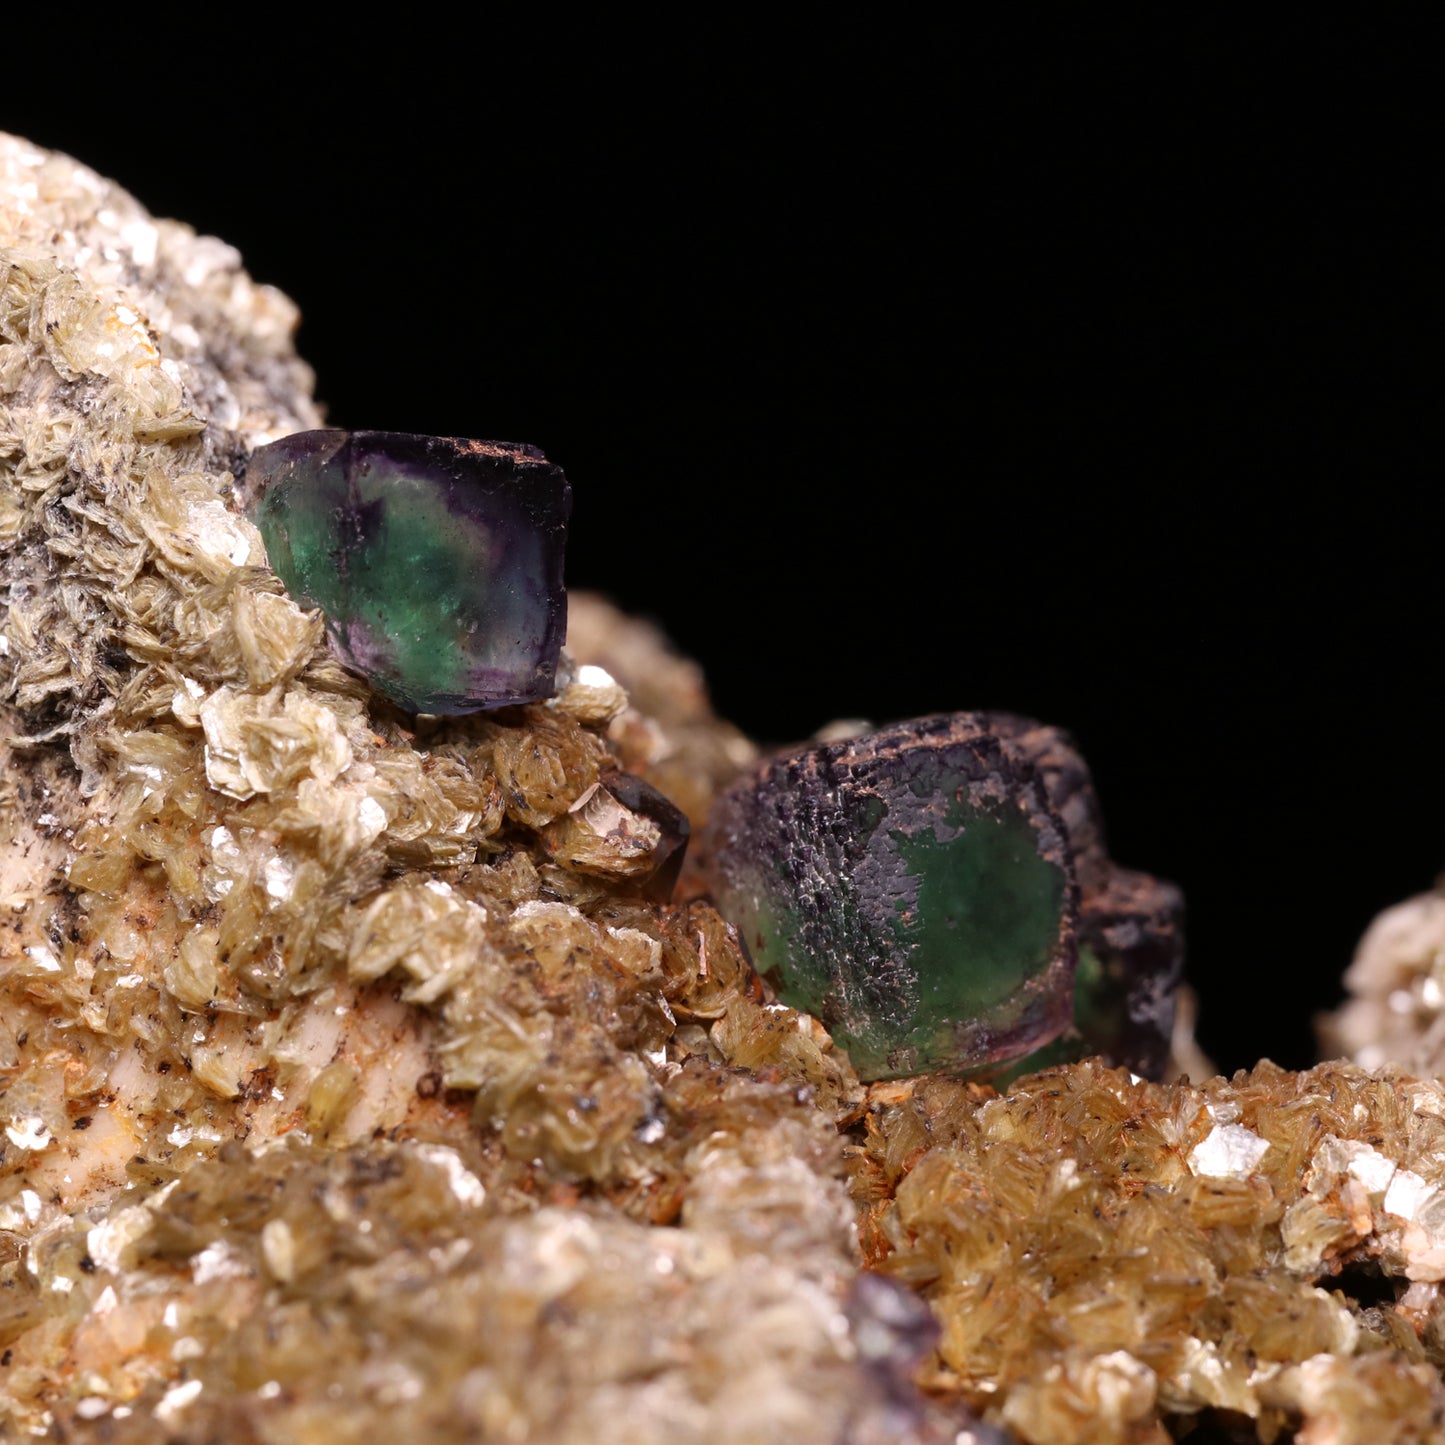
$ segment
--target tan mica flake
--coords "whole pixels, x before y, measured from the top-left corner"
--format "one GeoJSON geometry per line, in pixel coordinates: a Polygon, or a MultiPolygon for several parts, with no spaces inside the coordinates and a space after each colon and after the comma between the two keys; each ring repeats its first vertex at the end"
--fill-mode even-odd
{"type": "Polygon", "coordinates": [[[196,1011],[204,1010],[216,999],[220,986],[220,968],[217,958],[219,930],[212,925],[191,929],[182,940],[176,956],[164,966],[163,975],[167,989],[183,1007],[196,1011]]]}
{"type": "Polygon", "coordinates": [[[1152,1415],[1157,1399],[1157,1380],[1151,1369],[1124,1349],[1102,1354],[1071,1358],[1050,1366],[1036,1386],[1025,1386],[1010,1394],[1001,1413],[1003,1420],[1028,1440],[1047,1440],[1056,1445],[1142,1445],[1151,1440],[1163,1445],[1170,1438],[1157,1423],[1153,1431],[1138,1432],[1135,1427],[1152,1415]]]}
{"type": "Polygon", "coordinates": [[[1233,1123],[1218,1124],[1193,1148],[1188,1157],[1189,1166],[1196,1175],[1220,1178],[1246,1178],[1253,1172],[1269,1147],[1269,1143],[1250,1130],[1233,1123]]]}
{"type": "Polygon", "coordinates": [[[502,788],[508,816],[520,825],[537,830],[564,814],[596,782],[604,751],[597,738],[568,716],[550,716],[541,708],[532,711],[533,725],[525,729],[497,728],[493,734],[493,769],[502,788]]]}
{"type": "Polygon", "coordinates": [[[605,668],[591,663],[571,667],[569,676],[549,706],[568,713],[585,725],[603,728],[627,708],[628,702],[627,692],[605,668]]]}
{"type": "Polygon", "coordinates": [[[197,576],[213,583],[224,582],[237,567],[263,565],[266,554],[256,527],[217,497],[214,486],[203,475],[189,474],[173,480],[154,470],[148,474],[134,514],[136,523],[151,546],[156,564],[181,576],[197,576]]]}
{"type": "Polygon", "coordinates": [[[231,594],[231,626],[239,659],[252,689],[269,689],[292,679],[321,651],[324,634],[324,619],[319,612],[306,612],[288,598],[267,592],[238,587],[231,594]]]}
{"type": "Polygon", "coordinates": [[[205,767],[208,780],[218,791],[241,801],[294,784],[308,776],[322,783],[334,782],[352,763],[352,749],[331,710],[293,692],[281,700],[222,687],[205,700],[198,711],[205,734],[205,767]]]}
{"type": "Polygon", "coordinates": [[[306,1099],[305,1117],[308,1130],[320,1137],[327,1137],[350,1111],[358,1096],[359,1070],[345,1059],[335,1059],[323,1069],[312,1083],[306,1099]]]}
{"type": "Polygon", "coordinates": [[[487,913],[484,907],[457,895],[447,883],[433,880],[386,890],[360,908],[351,919],[347,953],[349,973],[356,979],[372,980],[397,967],[410,974],[414,982],[407,986],[407,997],[414,1002],[432,1002],[451,988],[487,939],[487,913]]]}
{"type": "Polygon", "coordinates": [[[605,782],[598,782],[576,800],[563,816],[548,826],[542,835],[552,856],[574,870],[592,876],[627,878],[647,875],[656,865],[655,855],[664,838],[660,824],[626,807],[607,787],[605,782]]]}

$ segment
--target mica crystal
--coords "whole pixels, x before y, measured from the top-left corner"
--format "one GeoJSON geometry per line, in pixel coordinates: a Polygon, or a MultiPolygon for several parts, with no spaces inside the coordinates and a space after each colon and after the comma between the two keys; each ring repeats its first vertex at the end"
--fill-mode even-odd
{"type": "Polygon", "coordinates": [[[718,908],[736,925],[760,972],[775,977],[784,1000],[817,1015],[845,1048],[863,1078],[883,1078],[935,1069],[962,1069],[1012,1059],[1058,1036],[1069,1022],[1077,947],[1078,889],[1064,825],[1037,770],[993,731],[988,714],[955,714],[901,724],[868,736],[771,759],[725,794],[715,809],[707,857],[718,908]]]}
{"type": "Polygon", "coordinates": [[[455,714],[542,699],[552,693],[566,621],[563,556],[572,495],[564,474],[533,447],[390,432],[325,430],[300,433],[255,449],[245,478],[251,513],[265,543],[269,560],[295,601],[323,610],[328,640],[339,660],[405,709],[432,714],[455,714]]]}
{"type": "Polygon", "coordinates": [[[544,839],[552,857],[581,875],[630,879],[644,896],[660,903],[670,899],[684,862],[691,829],[686,815],[667,797],[640,778],[617,771],[593,784],[564,815],[545,830],[544,839]]]}
{"type": "Polygon", "coordinates": [[[932,1381],[984,1409],[1027,1445],[1088,1445],[1217,1440],[1375,1445],[1442,1440],[1445,1400],[1440,1375],[1445,1307],[1445,1224],[1440,1143],[1445,1094],[1440,1082],[1336,1062],[1293,1074],[1266,1062],[1226,1079],[1159,1085],[1086,1060],[1018,1081],[1005,1095],[937,1076],[873,1088],[864,1147],[852,1160],[855,1197],[866,1213],[860,1234],[869,1265],[920,1287],[942,1326],[932,1381]]]}

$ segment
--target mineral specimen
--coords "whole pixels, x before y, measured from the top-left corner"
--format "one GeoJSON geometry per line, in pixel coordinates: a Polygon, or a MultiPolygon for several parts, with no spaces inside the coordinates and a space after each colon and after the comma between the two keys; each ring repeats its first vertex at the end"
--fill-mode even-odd
{"type": "Polygon", "coordinates": [[[571,495],[565,476],[532,447],[372,431],[310,431],[256,449],[245,478],[251,513],[266,544],[268,558],[296,602],[324,610],[327,636],[340,661],[413,713],[454,714],[542,699],[552,692],[565,623],[563,555],[571,495]]]}
{"type": "MultiPolygon", "coordinates": [[[[697,824],[754,748],[711,712],[698,668],[596,598],[573,598],[569,663],[547,702],[462,718],[407,718],[332,659],[319,620],[285,595],[232,481],[254,447],[318,424],[286,299],[251,282],[228,247],[161,220],[76,163],[0,136],[0,903],[0,1437],[161,1445],[362,1445],[369,1440],[752,1445],[1156,1445],[1185,1437],[1357,1445],[1439,1440],[1445,1430],[1445,1098],[1438,1084],[1343,1065],[1163,1087],[1088,1061],[1020,1079],[1007,1093],[934,1076],[864,1087],[819,1022],[772,997],[690,872],[663,904],[682,829],[657,789],[697,824]]],[[[1077,878],[1079,946],[1164,977],[1176,953],[1169,894],[1108,867],[1083,775],[1053,732],[993,720],[996,753],[1056,830],[1077,878]]],[[[357,345],[393,356],[391,332],[359,307],[357,345]]],[[[1125,990],[1151,1020],[1149,991],[1125,990]]]]}
{"type": "Polygon", "coordinates": [[[877,1079],[932,1069],[975,1070],[1020,1058],[1073,1028],[1059,1056],[1098,1052],[1156,1073],[1164,1064],[1180,967],[1178,890],[1114,869],[1106,858],[1088,771],[1063,733],[1007,714],[961,714],[924,719],[771,760],[727,791],[715,810],[706,854],[707,874],[722,913],[736,923],[760,970],[775,974],[783,998],[816,1014],[847,1048],[862,1077],[877,1079]],[[1084,965],[1083,988],[1071,989],[1076,957],[1084,965]]]}
{"type": "Polygon", "coordinates": [[[908,1369],[928,1340],[916,1301],[860,1290],[835,1112],[857,1106],[858,1082],[816,1023],[765,998],[727,927],[706,905],[650,902],[677,856],[679,820],[619,773],[683,782],[696,809],[750,746],[712,716],[691,667],[597,604],[577,608],[592,644],[549,701],[455,720],[406,718],[330,657],[319,619],[285,595],[232,481],[255,447],[318,424],[286,299],[251,282],[228,247],[147,215],[129,196],[73,162],[0,136],[0,787],[0,1232],[0,1438],[360,1442],[386,1430],[417,1445],[488,1438],[586,1442],[952,1441],[967,1414],[918,1395],[908,1369]],[[658,717],[635,708],[604,666],[615,655],[637,673],[658,717]]]}

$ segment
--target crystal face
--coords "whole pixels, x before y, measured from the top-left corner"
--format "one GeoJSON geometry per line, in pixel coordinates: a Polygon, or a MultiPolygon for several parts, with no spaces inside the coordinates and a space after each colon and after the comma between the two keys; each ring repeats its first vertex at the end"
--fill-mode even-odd
{"type": "Polygon", "coordinates": [[[1064,825],[1080,888],[1078,931],[1079,955],[1075,976],[1072,1023],[1058,1038],[1018,1062],[996,1081],[1093,1055],[1143,1076],[1161,1078],[1168,1058],[1175,1014],[1177,988],[1183,977],[1183,896],[1175,885],[1117,865],[1108,858],[1100,812],[1087,766],[1066,733],[1021,717],[992,713],[990,726],[1014,755],[1037,770],[1064,825]]]}
{"type": "Polygon", "coordinates": [[[1144,1077],[1161,1078],[1168,1060],[1176,1006],[1176,991],[1183,977],[1183,897],[1176,885],[1111,865],[1106,887],[1083,895],[1079,926],[1079,959],[1074,981],[1074,1008],[1071,1026],[1058,1038],[1013,1065],[997,1082],[1095,1055],[1144,1077]]]}
{"type": "Polygon", "coordinates": [[[774,978],[785,1001],[816,1014],[848,1050],[861,1077],[877,1079],[936,1069],[966,1069],[1015,1058],[1057,1037],[1070,1021],[1079,895],[1066,830],[1037,767],[993,731],[987,714],[957,714],[898,725],[867,737],[772,759],[724,795],[710,820],[705,857],[718,908],[737,926],[760,971],[774,978]]]}
{"type": "Polygon", "coordinates": [[[657,830],[658,840],[653,852],[653,866],[644,883],[644,894],[655,901],[665,902],[670,899],[682,869],[691,833],[688,818],[670,799],[642,779],[622,772],[607,779],[606,791],[623,807],[652,825],[657,830]]]}
{"type": "Polygon", "coordinates": [[[502,443],[385,432],[324,430],[296,434],[255,450],[246,477],[250,513],[265,542],[271,564],[297,602],[323,609],[329,642],[338,659],[399,705],[418,713],[455,714],[535,700],[551,695],[567,615],[562,563],[572,495],[566,477],[535,448],[502,443]]]}

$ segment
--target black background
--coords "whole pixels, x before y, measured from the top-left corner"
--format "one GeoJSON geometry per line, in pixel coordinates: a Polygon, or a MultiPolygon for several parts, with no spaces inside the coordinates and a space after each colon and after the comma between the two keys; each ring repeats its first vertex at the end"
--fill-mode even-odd
{"type": "Polygon", "coordinates": [[[577,493],[569,576],[661,621],[707,668],[719,709],[762,739],[791,740],[840,715],[885,719],[960,707],[1011,707],[1071,728],[1092,763],[1118,859],[1180,880],[1190,898],[1190,973],[1203,998],[1202,1040],[1223,1066],[1311,1061],[1311,1012],[1333,1002],[1356,938],[1375,910],[1430,884],[1445,855],[1437,759],[1440,575],[1440,61],[1428,35],[1313,20],[1268,33],[1206,18],[1145,27],[975,20],[934,31],[804,7],[789,21],[579,34],[561,19],[406,39],[406,16],[352,55],[245,24],[61,45],[34,101],[0,97],[0,123],[117,177],[149,207],[225,237],[305,311],[300,343],[336,424],[530,440],[567,468],[577,493]]]}

